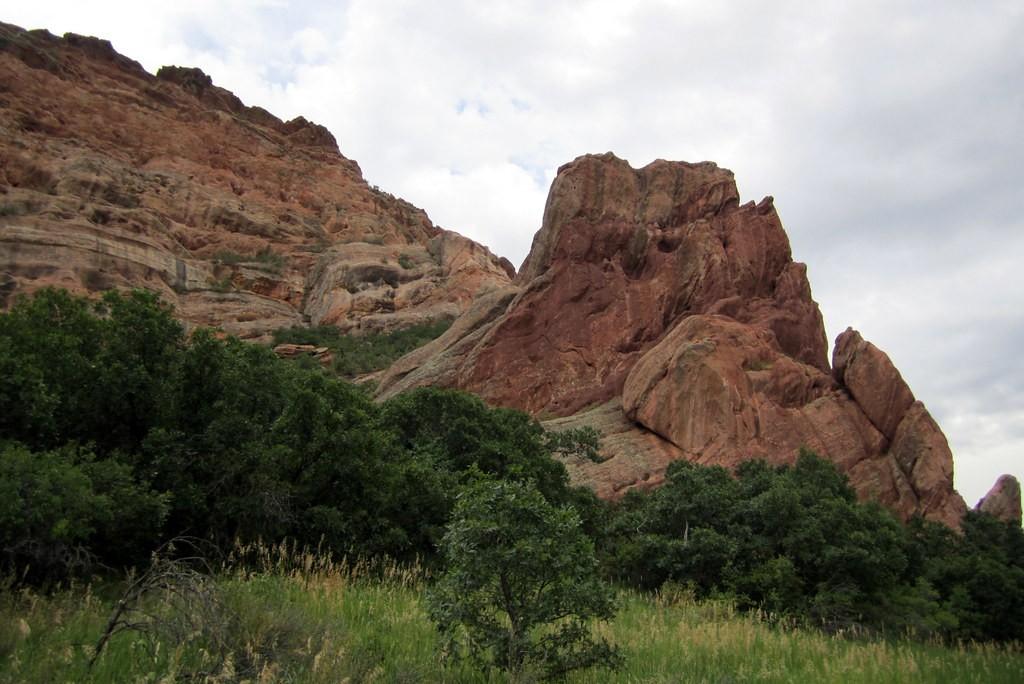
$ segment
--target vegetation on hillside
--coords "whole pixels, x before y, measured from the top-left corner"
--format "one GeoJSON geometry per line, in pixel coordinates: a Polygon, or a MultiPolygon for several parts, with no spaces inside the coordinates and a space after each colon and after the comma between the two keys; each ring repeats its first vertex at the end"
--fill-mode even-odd
{"type": "Polygon", "coordinates": [[[228,265],[249,265],[266,270],[273,273],[280,273],[286,264],[286,260],[284,256],[275,252],[268,246],[253,254],[243,254],[228,250],[219,251],[214,256],[215,261],[228,265]]]}
{"type": "Polygon", "coordinates": [[[298,326],[276,330],[273,335],[274,344],[308,344],[330,348],[334,355],[333,370],[340,376],[350,378],[384,369],[400,357],[438,337],[450,327],[452,321],[441,320],[433,322],[420,324],[384,333],[369,333],[358,335],[344,334],[338,328],[331,326],[302,327],[298,326]]]}
{"type": "Polygon", "coordinates": [[[771,467],[762,461],[746,461],[734,472],[677,461],[668,468],[666,485],[648,494],[629,494],[610,518],[602,538],[605,566],[621,583],[650,590],[670,584],[682,585],[699,597],[729,596],[743,609],[761,610],[780,620],[797,620],[836,632],[853,628],[969,640],[1024,640],[1024,533],[1021,528],[972,511],[965,517],[962,536],[939,524],[916,520],[905,526],[877,504],[858,502],[845,477],[832,464],[804,451],[793,466],[771,467]]]}
{"type": "MultiPolygon", "coordinates": [[[[728,605],[744,612],[754,639],[774,640],[765,626],[776,624],[781,640],[795,624],[838,634],[912,635],[951,644],[974,640],[1018,644],[1024,639],[1024,534],[1020,527],[971,512],[961,534],[918,520],[904,526],[877,505],[860,503],[836,467],[807,452],[790,468],[749,461],[734,472],[677,462],[669,470],[665,487],[608,506],[586,489],[572,488],[557,456],[596,457],[596,434],[585,430],[552,435],[522,412],[489,407],[471,394],[422,388],[377,404],[359,387],[319,371],[279,360],[267,349],[199,330],[188,336],[153,294],[108,292],[98,303],[46,289],[0,316],[0,577],[6,577],[0,596],[15,625],[0,632],[0,672],[15,673],[35,649],[65,648],[60,643],[87,644],[103,631],[102,621],[126,573],[153,570],[153,552],[172,538],[192,538],[206,563],[230,570],[181,572],[200,589],[172,595],[201,597],[195,618],[211,613],[232,640],[212,650],[198,626],[169,619],[158,624],[198,638],[195,653],[165,637],[153,666],[167,673],[205,652],[219,676],[250,656],[246,669],[315,672],[329,644],[352,638],[336,610],[318,602],[325,575],[300,574],[313,596],[291,585],[295,568],[269,567],[236,552],[240,545],[267,544],[317,550],[307,562],[325,568],[344,558],[381,563],[418,564],[417,583],[435,587],[430,612],[449,646],[475,644],[478,664],[558,674],[569,663],[611,662],[598,647],[625,643],[626,671],[639,645],[617,629],[589,619],[611,616],[594,569],[637,602],[639,594],[686,597],[686,606],[728,605]],[[528,607],[536,618],[513,629],[524,607],[493,599],[493,582],[513,578],[509,547],[528,567],[552,570],[528,607]],[[291,592],[297,606],[287,609],[264,597],[274,616],[259,611],[251,597],[265,591],[291,592]],[[48,623],[37,604],[59,611],[68,627],[51,639],[32,625],[48,623]],[[63,602],[68,581],[91,585],[78,607],[63,602]],[[287,629],[266,622],[297,619],[294,642],[287,629]],[[566,589],[556,600],[542,600],[552,586],[566,589]],[[281,638],[264,645],[263,627],[281,638]]],[[[119,634],[96,664],[128,658],[139,635],[119,634]]],[[[375,646],[365,671],[393,672],[390,646],[375,646]]],[[[412,621],[428,624],[417,593],[405,586],[400,593],[412,621]]],[[[72,668],[87,654],[76,646],[60,654],[72,668]]],[[[167,610],[166,587],[144,598],[167,610]]],[[[427,679],[443,667],[429,660],[427,679]]],[[[664,612],[644,617],[660,625],[664,612]]]]}

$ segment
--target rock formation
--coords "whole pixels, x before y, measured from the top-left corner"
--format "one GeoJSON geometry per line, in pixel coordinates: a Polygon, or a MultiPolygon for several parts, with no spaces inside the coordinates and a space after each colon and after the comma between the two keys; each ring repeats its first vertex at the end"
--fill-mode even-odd
{"type": "Polygon", "coordinates": [[[838,463],[862,497],[876,499],[906,518],[918,514],[956,527],[967,507],[952,486],[952,459],[945,437],[885,354],[850,329],[838,338],[830,369],[822,318],[811,293],[804,265],[793,262],[788,241],[771,199],[741,205],[731,172],[713,165],[658,161],[638,170],[610,154],[582,157],[561,168],[552,186],[540,231],[514,285],[479,300],[444,336],[396,363],[380,380],[381,397],[418,385],[446,385],[476,392],[490,402],[531,411],[553,428],[592,425],[604,433],[604,463],[567,463],[576,481],[590,484],[603,496],[615,496],[632,487],[656,486],[670,461],[680,459],[731,466],[751,456],[787,464],[805,446],[838,463]]]}
{"type": "Polygon", "coordinates": [[[366,184],[356,163],[342,156],[330,131],[301,117],[285,123],[259,107],[248,107],[197,68],[163,67],[155,76],[113,50],[107,41],[70,34],[61,38],[0,23],[0,308],[16,296],[51,284],[83,293],[137,285],[160,292],[188,323],[216,326],[245,338],[266,339],[274,328],[308,322],[356,330],[381,330],[460,315],[479,293],[509,285],[509,265],[473,241],[434,226],[422,210],[366,184]]]}
{"type": "MultiPolygon", "coordinates": [[[[668,464],[679,459],[730,466],[750,456],[787,464],[806,446],[840,464],[861,496],[878,500],[906,518],[917,513],[956,527],[966,507],[952,487],[952,459],[944,435],[885,355],[850,329],[837,339],[830,366],[823,324],[802,264],[796,263],[771,198],[741,205],[732,173],[711,163],[654,162],[639,170],[611,154],[584,156],[561,168],[553,182],[540,229],[520,273],[475,242],[434,226],[423,211],[366,183],[357,164],[342,155],[331,132],[300,117],[287,122],[243,103],[196,68],[165,67],[153,76],[101,40],[69,34],[61,38],[0,23],[0,308],[17,296],[51,284],[83,293],[133,285],[160,291],[186,321],[261,341],[278,327],[298,324],[333,325],[347,331],[382,331],[443,318],[456,319],[444,335],[396,362],[380,376],[379,397],[420,385],[440,385],[472,390],[491,403],[528,410],[555,429],[588,425],[603,432],[604,463],[568,463],[572,477],[607,497],[661,482],[668,464]]],[[[1009,501],[1012,481],[980,504],[1004,516],[1021,516],[1009,501]]],[[[322,356],[317,349],[288,348],[278,353],[322,356]]]]}
{"type": "Polygon", "coordinates": [[[309,344],[297,344],[285,343],[274,346],[273,351],[279,358],[290,359],[294,359],[304,357],[308,357],[312,358],[325,367],[329,367],[334,359],[333,352],[327,347],[319,347],[309,344]]]}
{"type": "Polygon", "coordinates": [[[1018,480],[1011,475],[1002,475],[987,494],[976,505],[975,510],[992,515],[1002,520],[1020,525],[1022,521],[1021,490],[1018,480]]]}

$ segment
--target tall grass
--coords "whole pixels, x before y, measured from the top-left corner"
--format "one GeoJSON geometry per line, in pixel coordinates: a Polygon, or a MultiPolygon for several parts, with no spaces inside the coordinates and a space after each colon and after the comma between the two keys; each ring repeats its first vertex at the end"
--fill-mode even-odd
{"type": "MultiPolygon", "coordinates": [[[[45,596],[9,588],[0,594],[0,682],[161,682],[184,681],[229,682],[504,682],[503,675],[479,673],[468,666],[441,662],[437,652],[437,636],[426,615],[421,597],[424,581],[420,570],[391,563],[338,561],[285,546],[254,546],[239,548],[221,565],[214,581],[222,613],[204,622],[191,615],[192,631],[173,640],[161,626],[167,604],[154,595],[144,607],[156,620],[116,634],[90,671],[87,665],[123,586],[101,584],[64,587],[45,596]]],[[[697,601],[675,591],[653,597],[625,591],[616,620],[594,627],[621,648],[626,663],[620,672],[590,671],[574,674],[571,682],[1024,682],[1024,659],[1019,646],[1001,647],[967,644],[951,648],[902,640],[866,640],[772,625],[760,615],[739,613],[727,602],[697,601]]]]}

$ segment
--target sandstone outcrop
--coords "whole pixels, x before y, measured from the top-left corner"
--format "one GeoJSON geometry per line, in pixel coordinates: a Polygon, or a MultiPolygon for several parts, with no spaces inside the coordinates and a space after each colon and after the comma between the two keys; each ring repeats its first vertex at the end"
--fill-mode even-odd
{"type": "Polygon", "coordinates": [[[992,515],[1002,520],[1020,525],[1022,520],[1021,491],[1019,481],[1011,475],[1002,475],[991,489],[975,506],[975,510],[992,515]]]}
{"type": "Polygon", "coordinates": [[[639,170],[611,154],[583,156],[560,169],[552,185],[541,228],[513,286],[480,302],[441,338],[396,363],[379,379],[382,398],[416,385],[445,385],[473,391],[493,403],[523,409],[541,417],[551,429],[589,425],[603,433],[603,463],[567,463],[573,478],[608,497],[661,483],[668,464],[677,459],[731,466],[754,456],[779,464],[792,462],[804,446],[838,463],[862,497],[879,500],[905,518],[918,514],[957,527],[966,507],[952,486],[952,458],[944,436],[885,354],[850,330],[839,337],[830,367],[821,314],[812,297],[804,265],[792,261],[789,242],[771,199],[740,204],[732,173],[713,164],[657,161],[639,170]]]}
{"type": "Polygon", "coordinates": [[[69,34],[61,38],[0,23],[0,291],[0,308],[17,296],[51,284],[85,294],[117,287],[144,287],[160,292],[188,323],[217,326],[242,337],[266,340],[274,328],[309,322],[331,324],[354,331],[388,329],[460,315],[480,292],[509,285],[508,264],[468,239],[435,226],[423,211],[366,183],[357,164],[342,155],[330,131],[301,117],[285,122],[259,107],[250,107],[195,68],[163,67],[155,76],[116,52],[107,41],[69,34]]]}
{"type": "Polygon", "coordinates": [[[273,349],[274,353],[280,358],[293,359],[307,356],[315,360],[324,366],[330,366],[334,359],[333,354],[328,347],[318,347],[314,345],[306,344],[295,344],[286,343],[277,345],[273,349]]]}
{"type": "MultiPolygon", "coordinates": [[[[787,464],[806,446],[839,464],[862,497],[878,500],[905,518],[918,514],[956,527],[967,507],[952,486],[952,458],[944,435],[885,354],[850,329],[837,339],[830,366],[822,319],[802,264],[795,262],[772,198],[741,204],[732,173],[713,164],[656,161],[638,170],[611,154],[582,156],[558,170],[529,256],[519,272],[478,244],[434,225],[423,211],[366,183],[356,162],[343,157],[331,132],[301,117],[286,122],[218,87],[199,68],[163,67],[155,76],[99,39],[69,34],[61,38],[0,23],[0,308],[17,296],[51,284],[89,293],[117,287],[145,287],[163,293],[186,322],[265,342],[277,327],[327,324],[350,332],[385,331],[444,318],[455,321],[442,336],[394,363],[378,377],[380,398],[423,384],[472,390],[491,403],[528,410],[554,429],[590,425],[602,432],[604,462],[567,462],[573,478],[607,497],[659,485],[670,462],[681,459],[730,466],[751,456],[787,464]]],[[[1019,486],[1013,480],[978,504],[1004,517],[1020,517],[1019,486]]],[[[278,353],[319,355],[318,349],[286,348],[278,353]]]]}

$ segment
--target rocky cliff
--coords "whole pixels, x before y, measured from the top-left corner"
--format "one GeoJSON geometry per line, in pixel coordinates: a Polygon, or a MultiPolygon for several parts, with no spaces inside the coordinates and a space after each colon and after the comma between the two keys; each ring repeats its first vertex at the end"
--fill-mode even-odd
{"type": "Polygon", "coordinates": [[[358,330],[392,328],[459,315],[481,293],[510,284],[512,266],[463,236],[435,227],[423,211],[366,183],[357,164],[342,155],[331,132],[300,117],[286,123],[259,107],[248,107],[197,68],[163,67],[155,76],[116,52],[107,41],[70,34],[61,38],[0,23],[0,307],[15,295],[53,284],[83,293],[139,285],[161,292],[187,322],[216,326],[245,338],[264,339],[274,328],[306,322],[358,330]]]}
{"type": "Polygon", "coordinates": [[[568,463],[576,481],[588,483],[604,496],[613,497],[633,487],[657,486],[670,462],[679,459],[730,466],[754,456],[781,463],[792,462],[804,446],[840,464],[861,496],[876,499],[906,518],[918,514],[956,527],[967,507],[952,486],[953,460],[943,433],[885,354],[850,329],[838,338],[829,364],[822,318],[810,290],[804,265],[792,261],[790,246],[771,199],[741,205],[732,173],[715,165],[657,161],[639,170],[610,154],[582,157],[561,168],[552,186],[541,229],[514,285],[481,299],[441,338],[396,363],[381,379],[382,397],[416,385],[446,385],[470,390],[495,403],[527,410],[546,419],[551,428],[591,425],[604,434],[604,463],[568,463]]]}
{"type": "MultiPolygon", "coordinates": [[[[17,296],[51,284],[86,293],[138,285],[161,292],[188,323],[215,326],[248,339],[264,340],[278,327],[298,324],[331,325],[357,333],[454,317],[448,333],[396,362],[380,379],[381,398],[421,384],[470,389],[492,403],[528,410],[554,429],[590,425],[603,433],[603,463],[567,462],[573,477],[607,497],[659,484],[669,463],[679,459],[730,466],[750,456],[786,464],[805,446],[839,463],[862,496],[879,500],[905,518],[918,514],[956,526],[967,507],[952,486],[952,457],[942,432],[884,353],[850,329],[837,339],[830,363],[822,319],[802,264],[796,263],[771,198],[741,205],[732,173],[715,165],[657,161],[639,170],[611,154],[582,157],[558,170],[539,230],[520,274],[485,248],[455,233],[435,227],[423,211],[366,183],[357,164],[342,155],[331,132],[300,117],[286,123],[257,107],[248,107],[196,68],[164,67],[154,76],[100,39],[28,31],[0,23],[0,308],[17,296]]],[[[979,507],[1020,519],[1019,486],[1006,480],[979,507]]]]}

